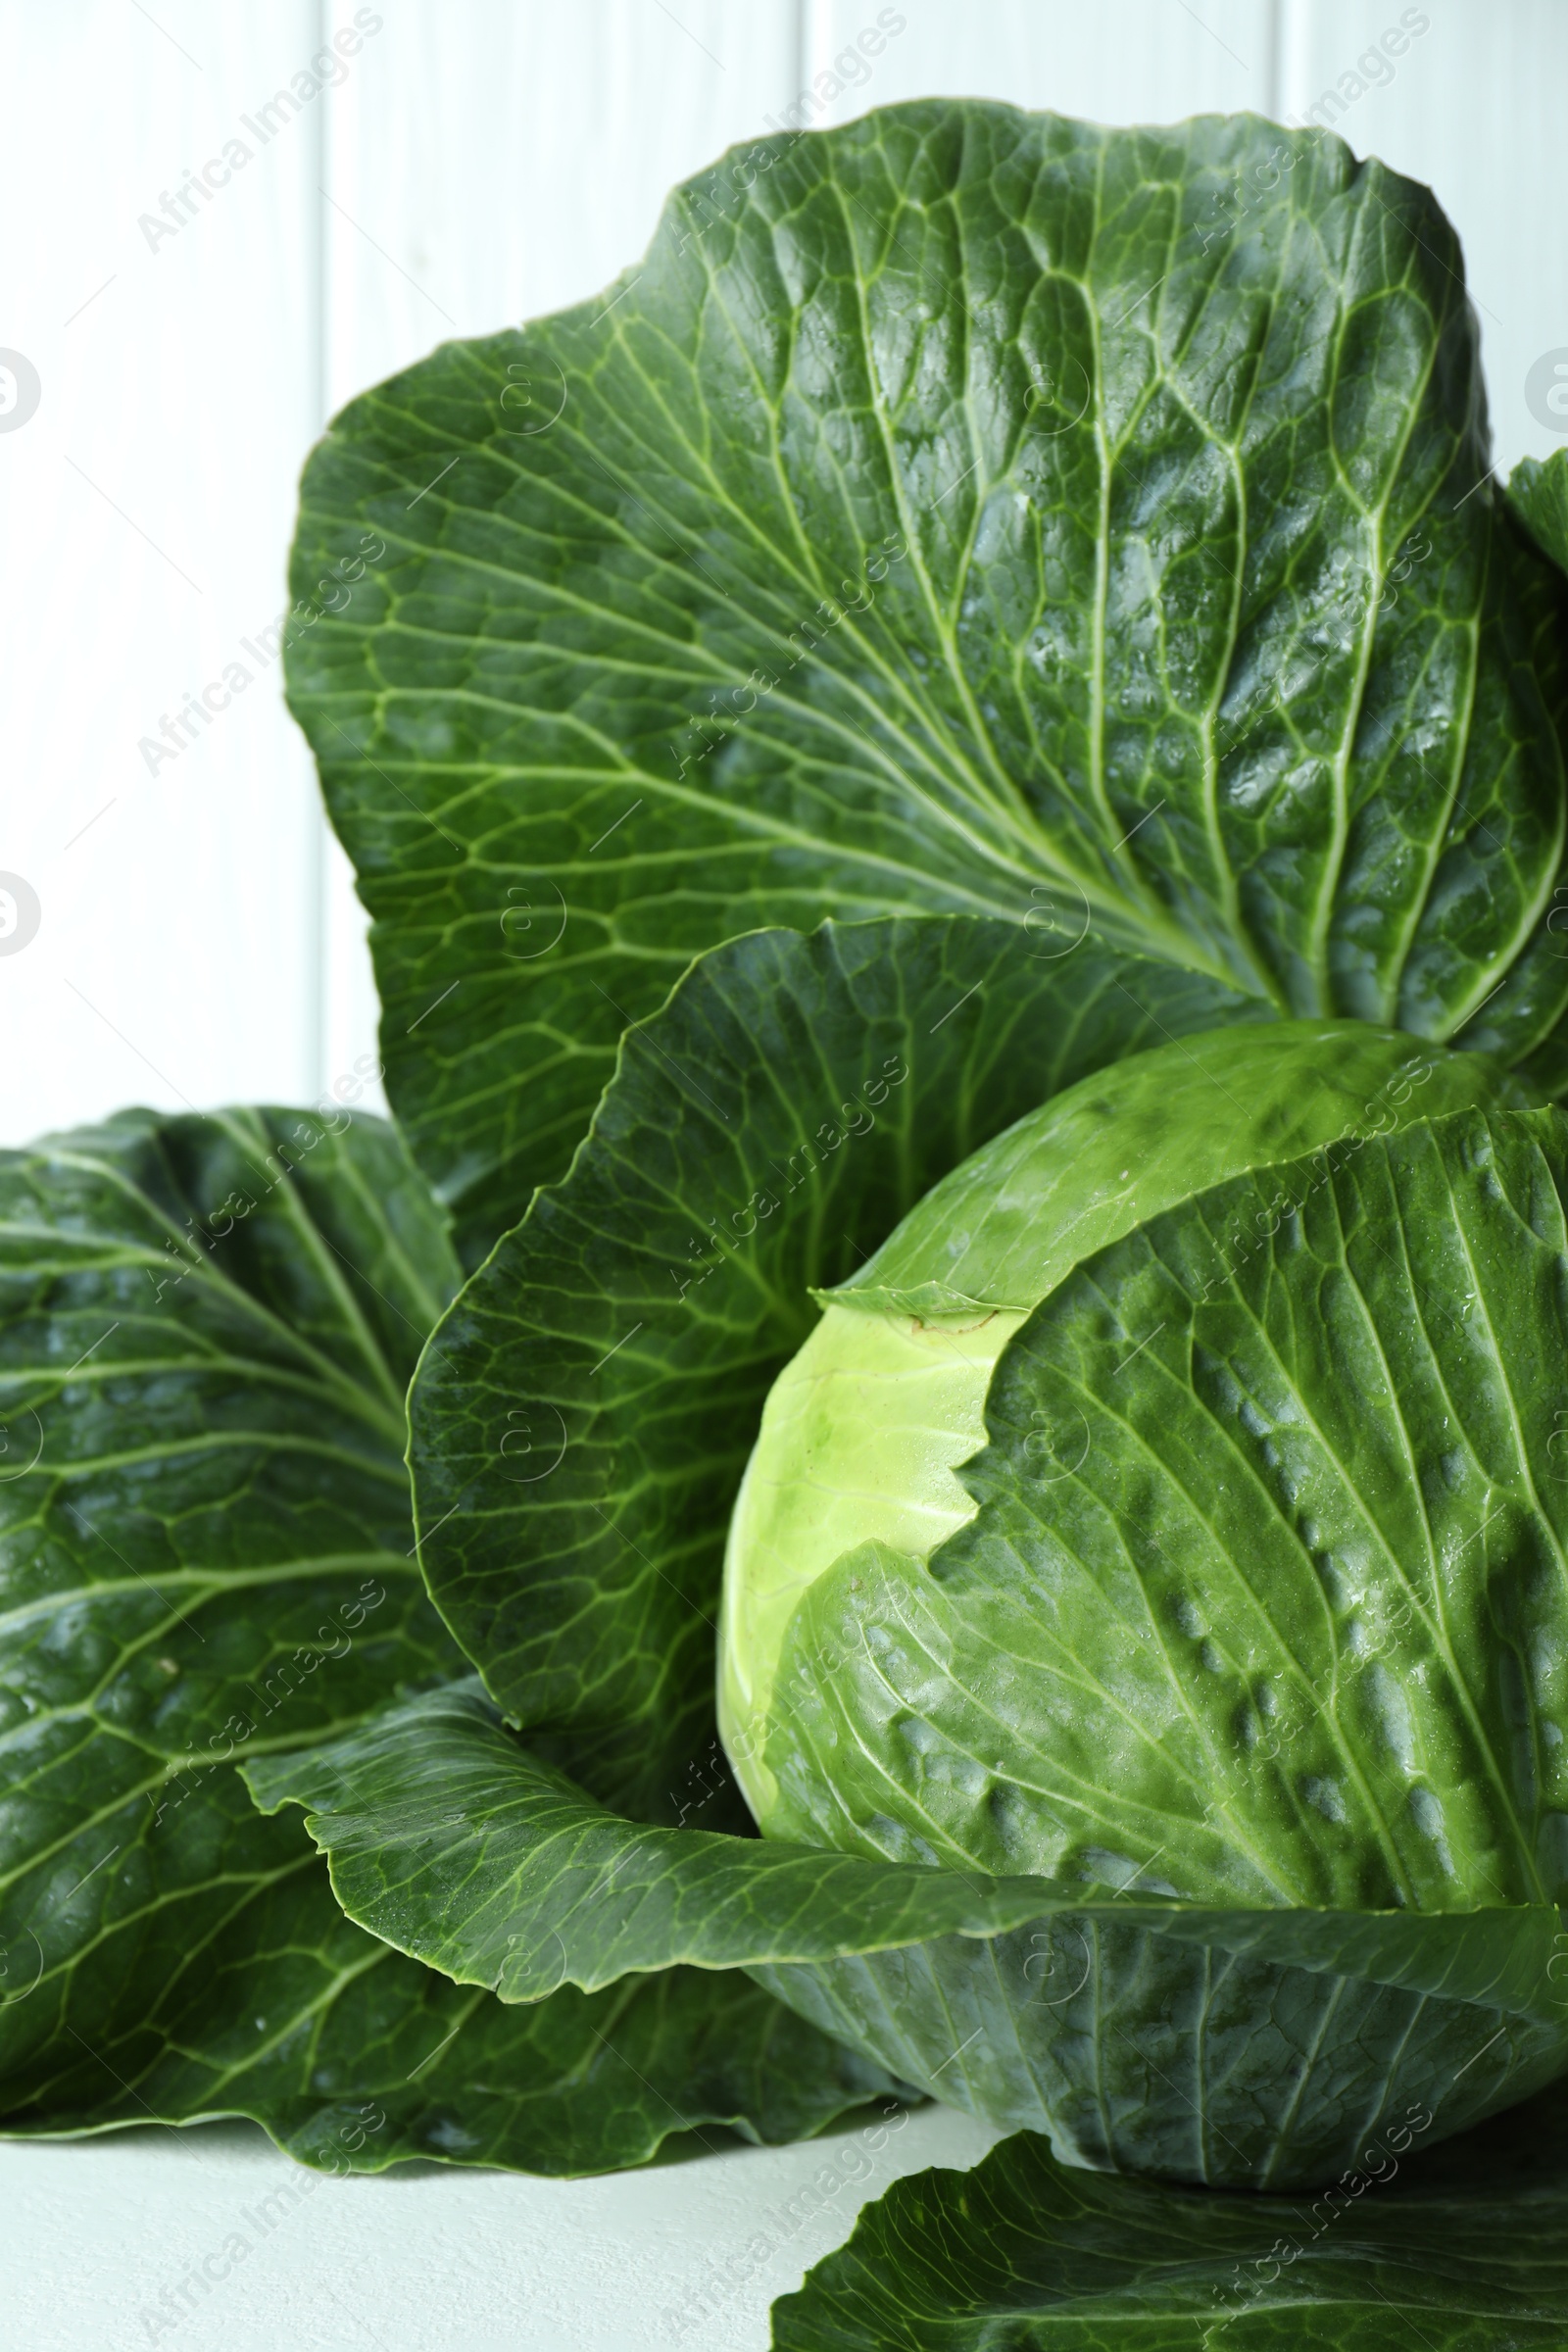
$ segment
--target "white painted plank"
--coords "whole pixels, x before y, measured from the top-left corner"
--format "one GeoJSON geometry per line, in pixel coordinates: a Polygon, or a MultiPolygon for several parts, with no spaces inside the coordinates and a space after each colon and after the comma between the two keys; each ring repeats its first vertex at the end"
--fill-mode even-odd
{"type": "MultiPolygon", "coordinates": [[[[0,597],[14,688],[1,714],[0,870],[24,874],[43,907],[37,938],[0,962],[10,1079],[0,1131],[9,1141],[140,1098],[162,1102],[308,1094],[372,1050],[375,1010],[360,916],[340,854],[323,846],[306,756],[280,706],[277,669],[241,649],[280,610],[297,468],[323,411],[452,332],[475,333],[589,293],[642,250],[667,185],[815,90],[808,119],[826,122],[908,94],[962,89],[1121,122],[1246,104],[1303,116],[1400,16],[1354,0],[976,0],[875,7],[862,0],[579,0],[574,8],[487,0],[383,0],[335,86],[261,135],[243,127],[309,62],[318,27],[353,29],[344,0],[213,11],[179,0],[146,14],[114,0],[44,10],[0,0],[9,71],[0,109],[14,186],[47,190],[36,233],[14,241],[0,343],[27,354],[44,384],[36,416],[0,438],[0,482],[10,557],[0,597]],[[152,252],[136,219],[235,134],[254,150],[231,183],[152,252]],[[149,774],[137,743],[237,658],[254,679],[198,740],[149,774]],[[103,100],[67,174],[58,169],[57,134],[86,86],[103,100]],[[882,22],[882,47],[860,77],[858,34],[882,22]],[[325,286],[316,282],[325,212],[325,286]]],[[[1568,340],[1568,238],[1555,189],[1554,107],[1568,69],[1568,15],[1552,0],[1429,0],[1430,28],[1344,109],[1341,130],[1436,186],[1466,239],[1502,461],[1560,445],[1568,420],[1525,400],[1531,365],[1568,340]]]]}
{"type": "Polygon", "coordinates": [[[670,185],[709,162],[731,141],[760,131],[762,115],[793,87],[800,47],[793,0],[737,8],[721,0],[458,0],[455,6],[386,6],[386,31],[367,46],[334,122],[330,163],[328,391],[331,408],[452,335],[476,335],[585,298],[640,256],[670,185]]]}
{"type": "Polygon", "coordinates": [[[318,416],[312,184],[320,104],[266,144],[240,121],[310,59],[317,11],[304,0],[234,11],[165,0],[150,17],[114,0],[45,10],[4,0],[0,128],[13,191],[32,190],[30,222],[12,221],[1,343],[27,354],[42,380],[36,415],[0,438],[7,561],[0,582],[0,631],[10,674],[0,720],[0,868],[25,875],[42,905],[36,939],[0,959],[7,1077],[0,1132],[10,1142],[133,1102],[208,1104],[240,1094],[295,1100],[314,1083],[318,1011],[311,901],[315,819],[309,762],[280,704],[277,664],[243,650],[281,610],[295,469],[318,416]],[[250,682],[167,760],[137,751],[186,702],[237,662],[250,682]],[[216,186],[176,230],[157,235],[137,224],[212,158],[216,186]]]}
{"type": "Polygon", "coordinates": [[[873,106],[928,95],[974,95],[1108,122],[1167,122],[1198,112],[1248,109],[1268,114],[1275,100],[1272,0],[1200,0],[1196,11],[1175,0],[906,0],[888,10],[873,0],[808,0],[809,71],[802,89],[821,104],[807,119],[810,126],[848,119],[873,106]],[[856,79],[856,59],[865,62],[858,35],[881,31],[887,44],[856,79]]]}
{"type": "Polygon", "coordinates": [[[1505,8],[1471,0],[1428,0],[1411,9],[1388,0],[1283,0],[1282,113],[1330,126],[1361,155],[1371,154],[1432,186],[1463,240],[1468,284],[1480,318],[1496,460],[1504,473],[1525,454],[1544,456],[1568,439],[1568,414],[1533,413],[1526,400],[1530,369],[1541,356],[1568,344],[1568,218],[1562,202],[1562,117],[1568,86],[1568,13],[1559,0],[1510,0],[1505,8]],[[1390,57],[1382,36],[1389,33],[1406,40],[1402,53],[1390,57]]]}

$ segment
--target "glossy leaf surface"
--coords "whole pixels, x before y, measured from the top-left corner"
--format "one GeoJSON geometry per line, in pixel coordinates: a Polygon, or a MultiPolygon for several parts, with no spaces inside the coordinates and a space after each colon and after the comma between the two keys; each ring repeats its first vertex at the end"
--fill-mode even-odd
{"type": "Polygon", "coordinates": [[[1059,1086],[1159,1038],[1267,1014],[1257,1001],[1088,945],[1060,956],[1008,925],[956,917],[748,935],[701,958],[658,1017],[627,1033],[612,1085],[566,1181],[545,1190],[463,1293],[431,1343],[411,1398],[412,1450],[422,1561],[436,1601],[505,1713],[605,1802],[651,1822],[675,1822],[712,1737],[714,1645],[725,1527],[770,1383],[816,1320],[810,1286],[842,1280],[940,1174],[1059,1086]]]}
{"type": "Polygon", "coordinates": [[[803,2289],[773,2306],[773,2352],[1206,2352],[1215,2345],[1267,2352],[1309,2344],[1326,2352],[1556,2352],[1568,2318],[1568,2134],[1560,2099],[1550,2094],[1441,2149],[1424,2153],[1422,2109],[1375,2118],[1344,2179],[1310,2203],[1199,2194],[1062,2168],[1031,2133],[1004,2140],[969,2174],[938,2170],[899,2181],[859,2218],[850,2243],[815,2266],[803,2289]]]}
{"type": "Polygon", "coordinates": [[[735,151],[672,195],[648,257],[602,296],[528,327],[444,348],[346,409],[307,468],[292,581],[305,615],[289,652],[289,689],[372,915],[391,1100],[475,1258],[567,1162],[627,1023],[651,1013],[692,954],[756,926],[960,910],[1076,938],[1085,926],[1303,1014],[1345,1013],[1522,1057],[1553,1032],[1568,994],[1568,964],[1543,931],[1563,849],[1563,582],[1490,487],[1475,337],[1456,239],[1429,193],[1324,136],[1245,118],[1109,130],[973,100],[928,100],[735,151]]]}
{"type": "Polygon", "coordinates": [[[5,1446],[0,1485],[0,2129],[59,2132],[124,2123],[246,2114],[305,2160],[363,2170],[415,2154],[566,2172],[646,2160],[669,2134],[719,2121],[763,2137],[814,2129],[887,2081],[741,1980],[717,1988],[679,1973],[592,2001],[571,1992],[525,2017],[431,1974],[347,1922],[301,1824],[259,1817],[231,1763],[344,1730],[398,1691],[443,1681],[462,1665],[415,1568],[403,1446],[403,1392],[422,1339],[459,1278],[441,1218],[386,1127],[238,1110],[210,1118],[136,1114],[0,1158],[0,1356],[5,1446]]]}

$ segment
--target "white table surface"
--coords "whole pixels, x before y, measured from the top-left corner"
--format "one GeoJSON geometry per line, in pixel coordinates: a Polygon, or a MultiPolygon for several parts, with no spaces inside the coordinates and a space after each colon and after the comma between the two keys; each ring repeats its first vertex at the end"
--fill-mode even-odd
{"type": "Polygon", "coordinates": [[[949,2109],[915,2109],[876,2155],[865,2151],[861,2116],[821,2139],[783,2149],[727,2148],[675,2165],[571,2182],[417,2164],[347,2180],[305,2173],[249,2125],[139,2129],[75,2142],[0,2142],[0,2341],[25,2352],[127,2352],[151,2342],[182,2352],[766,2352],[769,2304],[849,2234],[856,2212],[901,2175],[938,2164],[969,2168],[998,2135],[949,2109]],[[690,2293],[705,2294],[711,2317],[668,2317],[690,2293]],[[822,2206],[786,2211],[820,2175],[822,2206]],[[775,2242],[761,2259],[747,2253],[762,2232],[775,2242]],[[844,2185],[827,2187],[826,2164],[844,2185]]]}

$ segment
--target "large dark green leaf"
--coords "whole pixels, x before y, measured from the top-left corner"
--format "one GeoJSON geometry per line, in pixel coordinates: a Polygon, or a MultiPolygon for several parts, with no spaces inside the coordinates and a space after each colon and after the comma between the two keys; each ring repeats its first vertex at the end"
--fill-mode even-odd
{"type": "MultiPolygon", "coordinates": [[[[117,1948],[124,1981],[84,1984],[52,2041],[9,2053],[1,2132],[57,2135],[135,2123],[250,2117],[299,2160],[341,2170],[376,2170],[411,2157],[569,2176],[642,2165],[672,2143],[712,2146],[715,2127],[762,2143],[806,2137],[854,2106],[898,2087],[885,2070],[835,2041],[749,1980],[676,1968],[588,1996],[567,1986],[530,2008],[516,2009],[405,1957],[344,1917],[315,1848],[296,1823],[261,1820],[232,1773],[218,1774],[203,1800],[238,1872],[220,1901],[184,1900],[166,1942],[117,1948]]],[[[17,1989],[24,2000],[37,1954],[24,1936],[17,1989]]]]}
{"type": "MultiPolygon", "coordinates": [[[[1363,2133],[1353,2167],[1311,2204],[1186,2192],[1064,2168],[1029,2133],[1004,2141],[969,2174],[939,2170],[898,2181],[860,2217],[850,2240],[773,2307],[774,2352],[1557,2352],[1568,2338],[1568,2107],[1549,2094],[1436,2152],[1424,2154],[1420,2106],[1376,2119],[1363,2133]]],[[[689,2327],[709,2316],[701,2289],[676,2314],[689,2327]]]]}
{"type": "Polygon", "coordinates": [[[350,406],[307,467],[292,581],[320,613],[290,647],[289,687],[372,917],[390,1092],[416,1154],[479,1251],[566,1162],[628,1021],[650,1012],[692,954],[752,926],[953,909],[1101,931],[1301,1013],[1345,1012],[1523,1057],[1556,1027],[1568,970],[1542,930],[1562,854],[1563,585],[1490,487],[1475,337],[1454,235],[1428,193],[1319,133],[1211,117],[1164,130],[1107,130],[993,104],[944,100],[885,109],[836,131],[764,140],[674,192],[647,260],[605,295],[530,327],[446,348],[350,406]]]}
{"type": "Polygon", "coordinates": [[[245,1773],[264,1806],[300,1802],[350,1918],[449,1975],[522,2003],[680,1964],[746,1970],[812,2023],[920,2088],[1007,2126],[1043,2130],[1086,2160],[1265,2188],[1317,2183],[1348,2160],[1368,2117],[1420,2097],[1443,2134],[1548,2082],[1568,2058],[1568,2017],[1560,1985],[1563,1915],[1549,1904],[1443,1912],[1216,1908],[1030,1876],[996,1877],[618,1819],[532,1756],[475,1691],[426,1694],[319,1748],[256,1760],[245,1773]]]}
{"type": "Polygon", "coordinates": [[[725,1525],[769,1384],[816,1319],[808,1286],[841,1281],[939,1175],[1057,1087],[1160,1038],[1268,1012],[1209,981],[1082,946],[1064,956],[1007,923],[931,918],[747,936],[701,958],[657,1018],[628,1032],[612,1085],[565,1183],[545,1190],[461,1296],[425,1356],[410,1404],[420,1554],[438,1604],[510,1719],[557,1740],[553,1754],[596,1795],[643,1820],[674,1822],[712,1736],[714,1629],[725,1525]]]}
{"type": "Polygon", "coordinates": [[[331,1135],[318,1119],[251,1111],[164,1119],[140,1112],[0,1160],[0,2116],[5,2130],[58,2132],[217,2114],[252,2115],[301,2157],[370,2167],[416,2153],[570,2171],[645,2160],[668,2134],[719,2120],[767,2136],[812,2128],[887,2082],[743,1983],[716,1990],[683,1975],[590,2001],[572,1992],[524,2017],[448,1984],[347,1923],[301,1824],[260,1818],[229,1762],[342,1731],[400,1690],[441,1681],[462,1665],[415,1569],[404,1447],[403,1391],[421,1342],[458,1279],[442,1221],[388,1128],[364,1120],[331,1135]]]}

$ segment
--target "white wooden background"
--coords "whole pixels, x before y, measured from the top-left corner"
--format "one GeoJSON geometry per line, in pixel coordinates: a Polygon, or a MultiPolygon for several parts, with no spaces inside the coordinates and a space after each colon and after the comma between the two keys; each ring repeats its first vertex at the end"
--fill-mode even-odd
{"type": "MultiPolygon", "coordinates": [[[[322,0],[0,0],[0,156],[7,193],[0,348],[24,352],[42,379],[36,414],[0,437],[6,691],[0,710],[0,871],[23,874],[42,905],[37,936],[0,960],[4,1143],[140,1101],[163,1104],[313,1098],[373,1046],[374,1004],[359,913],[271,664],[190,748],[150,776],[137,743],[220,671],[284,605],[283,568],[300,464],[327,416],[352,394],[452,335],[484,332],[588,294],[642,251],[667,186],[778,115],[879,11],[863,0],[376,0],[373,30],[343,74],[154,252],[136,222],[229,138],[318,51],[353,10],[322,0]]],[[[1337,123],[1352,144],[1433,183],[1465,237],[1502,463],[1556,445],[1524,399],[1531,361],[1568,340],[1568,227],[1560,193],[1568,6],[1555,0],[1424,0],[1428,28],[1337,123]]],[[[1171,120],[1197,110],[1245,108],[1298,119],[1402,14],[1390,0],[901,0],[904,28],[818,122],[917,94],[970,92],[1109,121],[1171,120]]]]}

